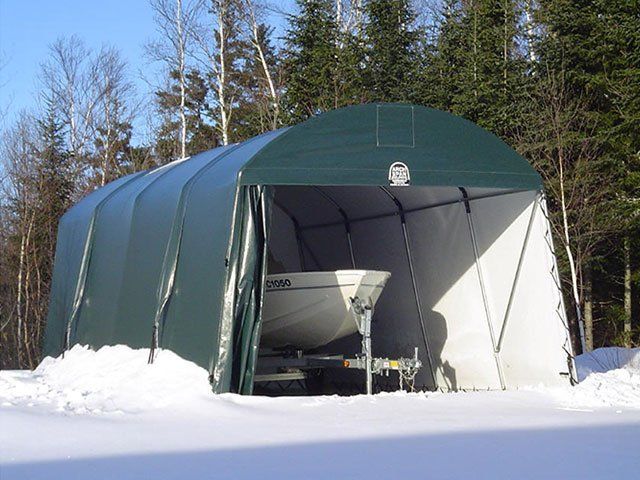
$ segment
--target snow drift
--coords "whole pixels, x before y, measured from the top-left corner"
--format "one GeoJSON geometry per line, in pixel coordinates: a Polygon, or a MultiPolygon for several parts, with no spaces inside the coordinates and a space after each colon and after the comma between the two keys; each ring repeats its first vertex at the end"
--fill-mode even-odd
{"type": "Polygon", "coordinates": [[[628,349],[617,347],[608,347],[595,350],[581,355],[576,358],[576,363],[578,378],[580,382],[574,389],[560,389],[556,393],[560,392],[560,400],[564,405],[578,407],[623,406],[635,408],[640,408],[640,348],[628,349]]]}
{"type": "MultiPolygon", "coordinates": [[[[210,477],[236,479],[303,477],[309,479],[380,479],[424,477],[426,471],[434,478],[525,479],[556,478],[584,480],[636,478],[640,467],[637,445],[640,440],[640,371],[635,354],[608,371],[594,371],[577,387],[458,393],[399,393],[373,395],[270,398],[211,393],[206,371],[168,351],[160,351],[154,364],[147,365],[148,350],[133,350],[124,346],[105,347],[95,352],[77,345],[62,358],[47,358],[34,372],[0,371],[0,468],[2,480],[91,478],[95,480],[154,478],[182,480],[210,477]]],[[[579,357],[578,366],[582,369],[592,357],[579,357]]]]}
{"type": "Polygon", "coordinates": [[[46,357],[33,373],[10,372],[0,372],[0,403],[7,404],[27,403],[33,405],[49,405],[60,411],[83,414],[91,413],[126,412],[132,413],[184,404],[195,399],[205,398],[211,395],[207,371],[167,350],[159,350],[153,364],[148,364],[149,349],[134,349],[124,346],[106,346],[94,352],[87,347],[76,345],[62,356],[56,358],[46,357]]]}
{"type": "MultiPolygon", "coordinates": [[[[96,351],[76,345],[62,357],[55,358],[47,357],[34,372],[0,372],[0,405],[48,406],[57,411],[76,414],[136,413],[163,408],[184,409],[194,408],[194,402],[210,402],[212,395],[206,370],[167,350],[160,350],[153,365],[148,364],[149,349],[136,350],[121,345],[104,347],[96,351]]],[[[577,357],[576,361],[581,383],[575,387],[544,389],[535,389],[550,395],[563,407],[583,408],[614,406],[640,408],[640,349],[605,348],[577,357]]],[[[419,396],[428,397],[435,394],[426,393],[419,396]]]]}

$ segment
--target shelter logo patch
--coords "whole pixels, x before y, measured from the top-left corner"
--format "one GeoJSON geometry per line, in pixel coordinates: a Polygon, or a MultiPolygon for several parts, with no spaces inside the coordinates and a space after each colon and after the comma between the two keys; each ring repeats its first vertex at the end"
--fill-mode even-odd
{"type": "Polygon", "coordinates": [[[409,169],[405,163],[401,162],[394,162],[390,167],[388,177],[390,186],[410,186],[410,174],[409,169]]]}

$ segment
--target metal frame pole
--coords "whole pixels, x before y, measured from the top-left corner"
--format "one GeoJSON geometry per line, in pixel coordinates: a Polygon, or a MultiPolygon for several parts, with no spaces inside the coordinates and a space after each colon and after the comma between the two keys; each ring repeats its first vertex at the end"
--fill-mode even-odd
{"type": "Polygon", "coordinates": [[[433,382],[434,388],[438,387],[434,369],[434,365],[428,340],[428,337],[418,290],[410,246],[408,231],[406,225],[406,220],[403,206],[399,199],[385,187],[379,187],[386,195],[390,197],[397,207],[401,222],[404,241],[412,285],[417,310],[422,334],[429,365],[429,371],[433,382]]]}
{"type": "Polygon", "coordinates": [[[302,240],[300,227],[298,222],[296,218],[292,216],[291,219],[293,223],[294,227],[296,240],[298,251],[299,259],[302,272],[306,271],[306,267],[302,240]]]}
{"type": "Polygon", "coordinates": [[[371,332],[372,310],[371,305],[365,305],[363,317],[364,322],[363,331],[363,336],[362,341],[366,365],[365,364],[366,382],[366,391],[367,395],[371,395],[373,392],[372,355],[371,340],[371,332]]]}
{"type": "Polygon", "coordinates": [[[285,207],[274,199],[273,204],[281,210],[291,221],[293,225],[294,229],[298,252],[301,269],[302,271],[306,271],[305,259],[304,254],[304,243],[302,237],[302,229],[296,217],[285,207]]]}
{"type": "MultiPolygon", "coordinates": [[[[447,206],[464,202],[463,198],[447,201],[405,209],[404,210],[405,215],[423,211],[447,206]]],[[[497,197],[516,194],[526,192],[531,190],[520,190],[509,190],[499,193],[495,193],[471,196],[467,200],[471,202],[497,197]]],[[[349,222],[351,224],[390,217],[399,215],[397,211],[392,213],[388,213],[364,216],[362,217],[350,218],[349,222]]],[[[303,227],[303,230],[309,230],[339,225],[344,222],[334,221],[336,222],[328,222],[324,223],[307,225],[303,227]]]]}
{"type": "Polygon", "coordinates": [[[312,188],[317,191],[320,195],[328,201],[336,208],[343,219],[343,223],[345,228],[350,257],[352,268],[356,268],[355,258],[354,253],[351,234],[350,221],[348,216],[346,212],[340,205],[336,200],[318,186],[313,186],[312,188]]]}
{"type": "Polygon", "coordinates": [[[497,345],[496,346],[496,352],[500,353],[505,335],[507,326],[516,292],[522,268],[525,255],[533,225],[540,195],[538,192],[534,201],[527,228],[523,245],[521,250],[515,275],[503,320],[497,345]]]}
{"type": "Polygon", "coordinates": [[[473,219],[472,217],[468,194],[464,187],[458,187],[462,195],[473,249],[475,264],[480,286],[483,303],[492,346],[493,354],[501,387],[504,391],[506,387],[501,361],[498,350],[494,332],[489,304],[486,292],[485,284],[481,266],[479,252],[473,219]]]}

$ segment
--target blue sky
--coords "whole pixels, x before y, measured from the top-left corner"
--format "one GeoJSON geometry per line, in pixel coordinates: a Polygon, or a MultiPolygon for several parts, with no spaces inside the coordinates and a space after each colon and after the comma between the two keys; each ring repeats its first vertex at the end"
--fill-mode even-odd
{"type": "Polygon", "coordinates": [[[111,44],[119,48],[129,63],[133,73],[146,66],[143,56],[145,42],[154,37],[153,15],[147,0],[110,0],[101,2],[90,0],[68,0],[48,1],[0,0],[0,49],[7,63],[1,74],[0,106],[9,109],[9,122],[17,110],[34,106],[35,79],[42,61],[47,57],[48,45],[61,36],[79,35],[90,47],[99,48],[104,44],[111,44]]]}
{"type": "MultiPolygon", "coordinates": [[[[61,36],[70,36],[74,34],[84,40],[89,47],[98,48],[105,43],[119,48],[129,65],[140,94],[147,89],[139,74],[150,67],[144,57],[144,44],[156,36],[152,11],[147,0],[0,0],[0,52],[7,62],[0,74],[0,108],[8,110],[8,123],[20,109],[34,107],[35,78],[41,64],[48,54],[48,45],[61,36]]],[[[274,17],[269,20],[280,25],[282,19],[274,17]]],[[[291,0],[275,3],[291,5],[291,0]]]]}

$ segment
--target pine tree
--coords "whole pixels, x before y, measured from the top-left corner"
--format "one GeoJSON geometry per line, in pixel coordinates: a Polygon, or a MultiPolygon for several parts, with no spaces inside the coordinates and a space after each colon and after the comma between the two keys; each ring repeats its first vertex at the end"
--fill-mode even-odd
{"type": "Polygon", "coordinates": [[[465,32],[463,27],[464,11],[462,3],[458,0],[447,0],[442,7],[440,23],[434,39],[427,42],[425,50],[426,63],[421,73],[421,86],[419,92],[420,102],[433,108],[450,111],[453,106],[453,97],[459,90],[459,81],[457,77],[464,58],[465,32]]]}
{"type": "Polygon", "coordinates": [[[273,129],[280,125],[279,112],[280,105],[277,98],[279,94],[280,86],[274,74],[279,68],[277,53],[272,41],[273,28],[263,24],[258,24],[256,30],[256,40],[259,45],[259,52],[257,47],[252,48],[243,65],[241,82],[243,86],[239,100],[236,116],[237,120],[235,128],[238,139],[244,140],[273,129]],[[266,78],[263,60],[260,55],[264,57],[265,64],[270,68],[271,79],[266,78]],[[273,88],[276,95],[275,100],[271,90],[270,81],[274,84],[273,88]]]}
{"type": "Polygon", "coordinates": [[[453,112],[477,123],[505,139],[511,138],[513,125],[520,122],[522,106],[520,102],[526,82],[525,61],[517,43],[518,21],[520,14],[515,0],[492,1],[488,0],[449,0],[445,4],[438,38],[429,55],[429,63],[424,71],[422,98],[425,103],[453,112]]]}
{"type": "MultiPolygon", "coordinates": [[[[620,196],[624,197],[626,180],[633,178],[634,162],[633,144],[639,130],[635,126],[632,97],[639,92],[638,82],[630,79],[637,73],[638,25],[637,7],[630,2],[607,2],[603,0],[583,0],[579,2],[569,2],[557,0],[542,0],[536,14],[542,33],[536,49],[539,59],[535,75],[542,91],[550,80],[562,78],[565,86],[566,96],[580,102],[584,106],[573,116],[572,123],[575,127],[564,139],[561,146],[565,151],[574,151],[573,155],[566,157],[568,190],[574,203],[567,210],[564,230],[572,233],[564,242],[571,242],[575,253],[578,301],[585,311],[586,347],[590,350],[594,345],[594,320],[598,313],[596,300],[592,293],[599,290],[593,286],[600,282],[606,282],[605,271],[610,269],[612,260],[624,249],[622,240],[612,247],[613,238],[620,238],[629,224],[627,214],[621,207],[620,196]],[[585,144],[591,153],[585,158],[585,144]]],[[[558,142],[550,136],[544,143],[553,144],[558,142]]]]}
{"type": "Polygon", "coordinates": [[[58,221],[69,207],[72,199],[74,184],[70,162],[70,157],[65,147],[64,134],[64,128],[59,120],[53,99],[45,98],[46,109],[44,117],[38,121],[39,144],[35,153],[38,160],[38,216],[41,227],[35,230],[42,235],[42,245],[46,246],[47,255],[45,260],[48,272],[50,270],[54,255],[58,221]]]}
{"type": "Polygon", "coordinates": [[[332,0],[297,0],[299,14],[291,17],[286,37],[286,52],[285,67],[287,82],[287,88],[284,101],[289,122],[296,123],[311,116],[336,107],[336,84],[339,80],[336,74],[336,61],[338,54],[338,27],[334,17],[333,4],[332,0]]]}
{"type": "Polygon", "coordinates": [[[420,44],[420,37],[414,27],[415,15],[408,0],[369,0],[364,7],[366,18],[365,33],[366,37],[365,58],[365,69],[364,73],[367,91],[370,101],[407,102],[417,99],[420,44]]]}
{"type": "MultiPolygon", "coordinates": [[[[191,70],[185,74],[185,116],[187,132],[186,154],[190,155],[216,147],[219,142],[215,129],[212,125],[215,115],[213,107],[209,104],[211,84],[205,80],[197,70],[191,70]]],[[[180,156],[180,134],[181,124],[175,113],[180,101],[181,93],[177,71],[170,75],[171,85],[165,90],[156,91],[156,96],[159,110],[164,119],[159,128],[155,143],[156,153],[162,164],[175,159],[180,156]]]]}
{"type": "MultiPolygon", "coordinates": [[[[614,194],[614,223],[619,226],[614,249],[618,254],[613,261],[620,259],[622,269],[616,283],[624,285],[621,297],[623,301],[618,315],[614,307],[613,315],[606,315],[620,333],[613,340],[618,344],[629,347],[640,344],[640,323],[632,317],[640,313],[632,308],[634,295],[640,286],[640,270],[637,265],[640,260],[633,252],[637,252],[640,247],[638,240],[640,236],[640,13],[637,2],[609,2],[600,0],[595,3],[598,13],[598,33],[600,48],[598,52],[603,64],[602,71],[595,76],[609,103],[604,104],[605,108],[600,117],[601,135],[616,167],[617,183],[614,194]]],[[[609,271],[613,270],[612,265],[607,265],[609,271]]]]}

